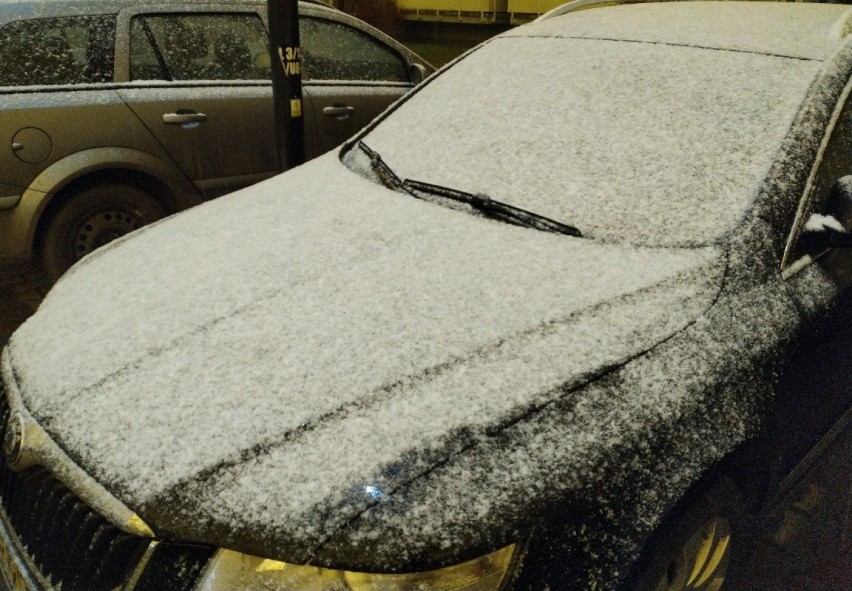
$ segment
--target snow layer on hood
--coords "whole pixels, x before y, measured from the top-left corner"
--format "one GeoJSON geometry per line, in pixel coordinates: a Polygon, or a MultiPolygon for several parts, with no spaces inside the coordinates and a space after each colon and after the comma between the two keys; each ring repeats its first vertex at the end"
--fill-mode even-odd
{"type": "MultiPolygon", "coordinates": [[[[618,566],[636,558],[637,543],[651,532],[668,509],[701,472],[759,429],[782,349],[799,318],[783,284],[777,280],[720,300],[694,323],[655,350],[559,402],[489,438],[483,438],[465,454],[459,454],[363,514],[320,553],[316,562],[327,565],[337,556],[368,557],[391,566],[441,553],[442,547],[456,547],[472,553],[517,540],[538,517],[537,550],[542,556],[552,552],[577,565],[577,573],[594,579],[568,588],[589,589],[617,589],[618,566]],[[547,529],[555,531],[559,546],[548,547],[547,529]],[[385,539],[406,541],[396,546],[385,543],[385,539]],[[570,506],[576,511],[559,515],[570,506]],[[459,518],[474,513],[477,518],[459,518]]],[[[569,576],[557,570],[553,588],[562,589],[569,576]]]]}
{"type": "MultiPolygon", "coordinates": [[[[159,518],[166,513],[170,529],[184,535],[204,536],[250,552],[276,555],[298,563],[312,559],[312,552],[370,506],[392,499],[395,493],[485,436],[495,433],[655,345],[688,324],[711,304],[724,265],[716,264],[683,269],[656,286],[531,329],[474,351],[466,358],[431,367],[341,406],[310,425],[267,441],[264,445],[187,479],[145,503],[143,515],[150,507],[159,518]],[[259,529],[270,533],[261,540],[251,534],[259,529]]],[[[471,525],[482,517],[475,509],[467,513],[455,508],[456,519],[471,525]]],[[[565,283],[568,292],[577,297],[572,281],[565,283]]],[[[443,496],[439,488],[430,502],[440,502],[443,496]]],[[[468,486],[461,480],[453,486],[468,486]]],[[[425,529],[433,530],[419,519],[425,529]]]]}
{"type": "Polygon", "coordinates": [[[673,2],[626,5],[579,11],[514,29],[506,34],[513,36],[549,36],[624,40],[732,50],[818,60],[826,59],[834,50],[847,30],[843,26],[850,11],[848,6],[770,2],[673,2]]]}
{"type": "MultiPolygon", "coordinates": [[[[593,330],[567,331],[564,325],[581,312],[649,288],[714,259],[716,248],[670,251],[609,246],[486,220],[382,189],[346,170],[332,154],[288,174],[148,227],[136,236],[88,256],[56,285],[35,315],[10,339],[10,358],[28,409],[65,449],[106,486],[136,508],[204,470],[241,457],[241,452],[263,449],[366,399],[397,389],[405,396],[382,406],[374,424],[393,427],[386,437],[357,448],[340,443],[357,440],[371,425],[354,415],[295,469],[314,476],[277,498],[291,508],[332,493],[328,490],[353,477],[353,466],[366,472],[427,437],[411,438],[426,415],[435,433],[444,434],[468,421],[494,425],[509,419],[552,385],[624,358],[673,327],[657,319],[669,315],[674,301],[706,300],[716,280],[685,286],[686,294],[647,300],[621,325],[617,315],[604,323],[622,327],[604,336],[593,330]],[[490,351],[498,351],[504,372],[483,372],[490,351]],[[540,349],[551,325],[557,334],[552,350],[540,349]],[[437,367],[455,374],[450,386],[435,377],[437,367]],[[404,421],[406,404],[417,410],[404,421]],[[323,458],[337,458],[334,466],[324,466],[323,458]]],[[[286,485],[280,472],[266,471],[266,478],[228,499],[228,509],[234,516],[250,509],[250,496],[286,485]]],[[[691,304],[670,318],[678,326],[698,312],[691,304]]]]}
{"type": "Polygon", "coordinates": [[[658,246],[710,244],[735,226],[754,200],[821,62],[678,46],[618,42],[606,40],[509,36],[495,39],[432,80],[365,136],[364,142],[380,153],[400,177],[425,181],[487,195],[578,227],[586,235],[603,241],[658,246]]]}

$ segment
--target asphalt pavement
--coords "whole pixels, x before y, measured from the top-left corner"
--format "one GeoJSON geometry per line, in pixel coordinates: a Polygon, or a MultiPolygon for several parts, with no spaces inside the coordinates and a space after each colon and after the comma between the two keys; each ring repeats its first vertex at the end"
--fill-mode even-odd
{"type": "MultiPolygon", "coordinates": [[[[725,589],[731,591],[852,591],[852,417],[839,426],[832,439],[826,440],[821,451],[802,466],[787,495],[777,500],[761,517],[757,530],[754,553],[749,560],[750,567],[735,580],[730,580],[725,589]]],[[[14,330],[35,311],[48,289],[48,281],[36,267],[24,265],[0,266],[0,346],[4,345],[14,330]]]]}

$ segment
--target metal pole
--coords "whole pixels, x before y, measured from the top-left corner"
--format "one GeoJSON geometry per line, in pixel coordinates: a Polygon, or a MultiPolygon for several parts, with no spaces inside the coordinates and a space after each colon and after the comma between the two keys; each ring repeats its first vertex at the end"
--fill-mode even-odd
{"type": "Polygon", "coordinates": [[[302,101],[301,68],[301,54],[298,19],[298,0],[267,0],[271,60],[272,66],[271,70],[276,134],[276,142],[280,170],[287,170],[305,162],[305,140],[302,101]]]}

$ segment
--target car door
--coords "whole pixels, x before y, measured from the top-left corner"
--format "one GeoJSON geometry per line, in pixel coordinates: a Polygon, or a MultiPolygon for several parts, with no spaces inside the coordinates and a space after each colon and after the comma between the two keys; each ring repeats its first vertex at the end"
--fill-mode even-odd
{"type": "Polygon", "coordinates": [[[317,132],[317,144],[320,152],[325,152],[340,144],[368,123],[392,103],[412,88],[407,60],[396,49],[345,20],[302,15],[300,24],[303,76],[303,93],[310,101],[313,111],[306,116],[312,119],[317,132]]]}
{"type": "Polygon", "coordinates": [[[268,44],[266,31],[258,12],[167,12],[159,9],[155,12],[136,12],[129,17],[129,84],[118,90],[124,100],[206,198],[212,198],[271,176],[278,171],[275,149],[271,89],[268,79],[268,44]]]}

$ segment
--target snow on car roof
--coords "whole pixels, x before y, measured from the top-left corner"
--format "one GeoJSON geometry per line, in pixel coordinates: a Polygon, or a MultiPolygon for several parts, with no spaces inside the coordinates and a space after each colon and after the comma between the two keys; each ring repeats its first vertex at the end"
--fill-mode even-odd
{"type": "Polygon", "coordinates": [[[605,39],[692,46],[778,55],[803,59],[826,60],[849,31],[852,8],[841,5],[766,2],[665,2],[605,7],[573,12],[518,28],[506,34],[512,36],[549,36],[605,39]]]}

